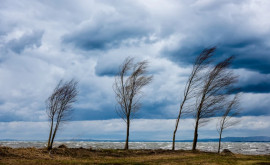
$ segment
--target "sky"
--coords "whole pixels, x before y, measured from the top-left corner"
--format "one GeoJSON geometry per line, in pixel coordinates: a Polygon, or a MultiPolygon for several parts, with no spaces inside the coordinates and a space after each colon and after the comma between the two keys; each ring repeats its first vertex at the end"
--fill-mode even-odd
{"type": "MultiPolygon", "coordinates": [[[[125,125],[115,112],[116,103],[112,86],[114,78],[119,66],[127,56],[134,57],[138,60],[149,60],[149,74],[154,76],[152,83],[143,89],[142,107],[131,124],[131,139],[158,140],[171,140],[173,131],[185,84],[191,70],[193,60],[203,49],[216,46],[215,59],[220,60],[232,55],[236,57],[231,68],[235,74],[239,76],[239,82],[235,85],[241,88],[242,95],[240,104],[242,112],[238,118],[242,121],[238,125],[227,130],[223,136],[270,136],[270,24],[270,1],[264,0],[180,0],[129,0],[115,0],[111,1],[99,0],[57,1],[25,0],[16,1],[0,0],[0,128],[0,139],[32,139],[43,140],[47,139],[49,126],[46,112],[45,101],[61,79],[66,80],[75,79],[79,81],[79,93],[70,122],[64,123],[56,138],[61,139],[67,138],[72,139],[125,139],[125,125]]],[[[193,139],[194,119],[186,117],[180,123],[177,139],[193,139]]],[[[213,138],[218,137],[216,129],[217,118],[213,118],[206,126],[200,128],[199,138],[213,138]]]]}

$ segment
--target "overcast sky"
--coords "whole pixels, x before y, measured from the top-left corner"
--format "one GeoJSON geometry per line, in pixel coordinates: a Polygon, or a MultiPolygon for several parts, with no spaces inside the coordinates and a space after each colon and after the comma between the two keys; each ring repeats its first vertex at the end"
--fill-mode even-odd
{"type": "MultiPolygon", "coordinates": [[[[162,0],[116,0],[110,1],[100,0],[74,1],[62,0],[54,1],[22,0],[18,1],[0,0],[0,122],[0,139],[12,138],[17,139],[47,139],[47,117],[45,111],[45,102],[60,79],[68,80],[75,77],[79,82],[79,93],[78,101],[74,106],[72,121],[59,132],[58,138],[124,139],[125,130],[124,125],[115,112],[114,108],[116,104],[112,87],[115,73],[125,57],[132,56],[139,60],[149,60],[149,72],[154,76],[154,80],[144,91],[144,97],[142,107],[132,125],[131,139],[171,139],[174,124],[185,83],[190,72],[192,60],[205,48],[217,46],[215,56],[217,60],[233,55],[237,56],[231,69],[240,77],[237,87],[241,87],[243,93],[241,101],[242,113],[240,117],[243,121],[238,126],[227,131],[223,136],[250,136],[257,135],[270,136],[270,20],[270,1],[264,0],[162,0]]],[[[185,119],[180,125],[180,131],[176,138],[180,139],[192,139],[194,119],[185,119]]],[[[215,118],[208,125],[202,128],[198,138],[217,137],[215,118]]]]}

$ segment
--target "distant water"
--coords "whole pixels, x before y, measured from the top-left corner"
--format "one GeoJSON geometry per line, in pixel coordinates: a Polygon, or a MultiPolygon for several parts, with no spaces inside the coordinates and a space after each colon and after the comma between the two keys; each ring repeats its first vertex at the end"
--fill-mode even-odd
{"type": "MultiPolygon", "coordinates": [[[[234,153],[249,154],[255,155],[270,154],[270,143],[254,142],[223,142],[222,145],[222,149],[228,149],[234,153]]],[[[56,147],[61,144],[65,144],[70,148],[77,148],[84,147],[82,148],[104,149],[122,149],[124,146],[124,142],[98,142],[74,141],[65,141],[63,142],[55,142],[56,147]]],[[[130,149],[171,149],[172,142],[129,142],[130,149]]],[[[32,147],[41,148],[46,147],[46,142],[32,141],[0,141],[0,146],[6,146],[14,148],[28,147],[32,147]]],[[[217,151],[218,143],[216,142],[198,142],[197,149],[204,151],[208,151],[215,152],[217,151]]],[[[192,146],[192,142],[176,142],[176,149],[191,150],[192,146]]]]}

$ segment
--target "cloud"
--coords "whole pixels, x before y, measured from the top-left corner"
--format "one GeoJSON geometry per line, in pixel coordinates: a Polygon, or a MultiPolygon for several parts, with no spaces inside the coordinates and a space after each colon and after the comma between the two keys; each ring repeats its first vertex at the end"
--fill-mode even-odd
{"type": "Polygon", "coordinates": [[[9,41],[8,42],[5,46],[9,49],[19,54],[25,49],[28,48],[40,47],[41,45],[41,41],[44,31],[31,31],[33,32],[25,33],[22,36],[17,39],[13,39],[9,41]]]}
{"type": "MultiPolygon", "coordinates": [[[[206,47],[217,46],[216,60],[235,54],[237,58],[233,66],[233,71],[240,75],[238,86],[244,92],[242,102],[243,111],[242,116],[252,115],[256,116],[265,115],[269,116],[269,59],[269,2],[265,1],[251,1],[247,0],[235,1],[194,0],[190,1],[146,1],[142,0],[134,1],[79,1],[30,1],[2,1],[0,8],[0,85],[1,89],[0,100],[0,120],[6,122],[25,121],[47,121],[44,102],[60,79],[68,80],[74,78],[78,80],[80,93],[78,97],[78,101],[74,106],[73,121],[100,120],[117,118],[114,108],[115,100],[112,85],[114,80],[113,75],[117,72],[119,64],[128,56],[136,57],[137,60],[149,60],[149,73],[154,75],[154,81],[143,90],[142,108],[136,116],[140,119],[175,119],[177,114],[186,81],[191,70],[191,63],[195,56],[206,47]]],[[[141,136],[150,136],[147,132],[141,136]]]]}
{"type": "Polygon", "coordinates": [[[0,117],[1,121],[22,121],[29,120],[31,121],[46,120],[45,115],[45,106],[44,102],[46,98],[52,90],[57,82],[63,74],[63,69],[57,66],[51,65],[42,60],[35,58],[24,56],[18,56],[12,54],[2,62],[0,68],[0,79],[5,80],[0,82],[2,90],[0,97],[1,102],[0,107],[1,112],[0,117]]]}
{"type": "Polygon", "coordinates": [[[142,16],[147,13],[143,10],[139,10],[136,14],[129,8],[132,11],[128,11],[127,9],[118,8],[113,7],[105,12],[100,12],[97,16],[90,19],[82,22],[72,31],[70,33],[63,36],[63,43],[72,43],[77,47],[84,50],[105,50],[118,47],[122,44],[135,44],[141,40],[147,40],[150,36],[153,30],[153,28],[145,24],[146,20],[142,16]]]}
{"type": "Polygon", "coordinates": [[[238,90],[237,91],[248,93],[248,92],[255,93],[269,93],[270,91],[270,82],[261,82],[257,84],[248,85],[244,85],[246,86],[241,85],[241,88],[238,90]]]}
{"type": "Polygon", "coordinates": [[[248,70],[244,69],[236,69],[238,70],[234,70],[235,74],[235,75],[239,76],[237,84],[234,86],[237,88],[239,88],[238,92],[253,93],[269,93],[270,91],[270,74],[264,74],[253,71],[248,70]]]}
{"type": "Polygon", "coordinates": [[[213,46],[217,46],[216,57],[220,58],[232,55],[236,55],[236,60],[233,66],[235,68],[244,68],[254,70],[263,73],[270,73],[269,66],[270,66],[269,45],[269,36],[270,32],[268,27],[270,26],[266,19],[266,15],[269,15],[268,2],[259,1],[261,3],[257,3],[254,1],[241,1],[241,3],[229,1],[223,1],[218,3],[213,1],[204,1],[201,3],[197,1],[194,1],[186,7],[189,8],[183,13],[186,17],[178,21],[175,26],[179,26],[179,30],[175,32],[180,36],[178,40],[175,40],[176,46],[169,45],[164,48],[163,52],[163,56],[168,58],[180,64],[188,64],[192,62],[195,56],[199,54],[204,49],[213,46]]]}
{"type": "Polygon", "coordinates": [[[242,115],[248,115],[255,116],[264,115],[269,116],[270,112],[268,106],[270,102],[269,98],[270,94],[269,93],[265,94],[266,93],[258,94],[246,93],[248,94],[243,94],[241,100],[241,106],[240,106],[242,110],[242,115]]]}
{"type": "Polygon", "coordinates": [[[119,67],[124,60],[124,59],[125,57],[121,56],[120,57],[116,55],[111,55],[104,56],[101,55],[97,60],[97,62],[95,68],[95,74],[99,76],[115,76],[119,70],[119,67]],[[123,59],[123,60],[119,60],[122,59],[123,59]]]}

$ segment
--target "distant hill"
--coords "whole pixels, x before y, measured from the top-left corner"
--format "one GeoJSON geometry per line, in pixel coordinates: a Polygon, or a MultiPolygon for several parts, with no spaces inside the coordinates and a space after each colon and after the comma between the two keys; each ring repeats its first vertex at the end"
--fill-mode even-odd
{"type": "MultiPolygon", "coordinates": [[[[228,137],[222,138],[222,142],[270,142],[270,137],[266,136],[253,136],[251,137],[228,137]]],[[[198,139],[198,142],[217,142],[220,140],[217,138],[215,139],[198,139]]],[[[192,142],[192,140],[179,140],[176,142],[192,142]]]]}
{"type": "Polygon", "coordinates": [[[264,136],[255,136],[251,137],[226,137],[222,139],[222,141],[235,142],[270,142],[270,137],[264,136]]]}

